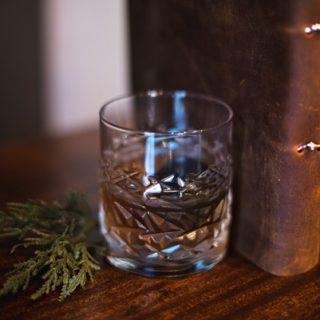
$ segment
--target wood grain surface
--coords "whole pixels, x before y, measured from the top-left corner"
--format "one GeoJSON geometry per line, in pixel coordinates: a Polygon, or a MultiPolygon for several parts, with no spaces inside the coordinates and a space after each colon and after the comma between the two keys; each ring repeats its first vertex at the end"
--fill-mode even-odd
{"type": "MultiPolygon", "coordinates": [[[[210,271],[178,279],[151,279],[120,271],[103,262],[103,269],[96,273],[95,281],[78,291],[63,303],[57,302],[57,295],[53,294],[36,301],[30,300],[29,294],[40,285],[36,279],[31,286],[26,292],[0,298],[0,320],[25,319],[32,320],[45,319],[190,319],[320,319],[320,268],[317,267],[303,275],[288,277],[275,277],[260,270],[231,251],[225,260],[210,271]]],[[[47,139],[0,147],[0,205],[3,209],[6,201],[21,201],[31,198],[42,198],[49,201],[57,198],[61,198],[66,190],[71,189],[87,193],[92,206],[96,211],[98,202],[98,132],[87,133],[61,139],[47,139]]],[[[1,240],[0,245],[0,284],[4,279],[4,274],[12,264],[24,256],[8,256],[9,242],[1,240]]]]}

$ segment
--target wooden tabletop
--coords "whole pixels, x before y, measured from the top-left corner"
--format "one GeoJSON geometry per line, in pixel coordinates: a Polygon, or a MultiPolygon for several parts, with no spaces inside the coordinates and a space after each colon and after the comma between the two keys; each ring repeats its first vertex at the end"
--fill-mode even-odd
{"type": "MultiPolygon", "coordinates": [[[[320,319],[320,266],[305,274],[292,277],[276,277],[262,271],[232,251],[226,259],[212,270],[187,277],[175,279],[151,279],[117,270],[105,263],[102,270],[96,273],[95,281],[80,289],[64,302],[57,302],[57,294],[52,294],[36,301],[30,300],[29,295],[38,285],[37,281],[33,282],[31,288],[24,293],[0,298],[0,319],[26,319],[30,320],[43,319],[195,319],[320,319]]],[[[64,138],[42,139],[0,147],[0,205],[2,209],[7,201],[22,201],[32,198],[41,198],[49,201],[62,198],[66,190],[73,190],[87,193],[92,206],[96,211],[98,203],[98,132],[89,132],[64,138]]],[[[0,284],[4,279],[3,275],[19,257],[8,255],[8,242],[1,240],[0,245],[0,284]]]]}

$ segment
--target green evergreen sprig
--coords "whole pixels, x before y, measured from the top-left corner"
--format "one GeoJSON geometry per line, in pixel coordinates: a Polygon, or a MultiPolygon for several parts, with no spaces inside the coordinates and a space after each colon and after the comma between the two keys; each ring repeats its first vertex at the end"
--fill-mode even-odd
{"type": "Polygon", "coordinates": [[[88,235],[96,225],[84,196],[73,192],[66,193],[65,205],[55,202],[50,205],[43,201],[29,201],[25,203],[8,203],[8,213],[0,212],[0,238],[7,237],[15,237],[20,241],[12,247],[11,254],[20,248],[34,248],[33,255],[24,261],[14,264],[13,269],[6,274],[6,279],[0,291],[0,296],[24,290],[28,287],[31,278],[41,276],[43,282],[41,287],[31,295],[31,299],[36,299],[59,288],[60,292],[59,300],[62,301],[80,287],[84,287],[88,279],[93,280],[94,272],[100,269],[98,261],[90,253],[95,252],[102,255],[105,247],[100,243],[96,243],[88,240],[88,235]]]}

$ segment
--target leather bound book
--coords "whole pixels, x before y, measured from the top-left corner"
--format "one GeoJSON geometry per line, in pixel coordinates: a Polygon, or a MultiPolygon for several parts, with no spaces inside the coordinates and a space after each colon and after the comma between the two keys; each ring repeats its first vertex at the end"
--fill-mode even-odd
{"type": "Polygon", "coordinates": [[[313,144],[307,145],[298,152],[298,148],[309,142],[320,143],[320,27],[316,24],[320,16],[320,2],[316,0],[303,1],[297,0],[288,1],[274,0],[267,1],[207,0],[136,0],[129,2],[133,89],[136,91],[149,88],[182,89],[213,94],[227,101],[235,111],[234,168],[234,203],[232,244],[239,253],[270,273],[278,275],[292,275],[302,273],[314,267],[319,262],[320,232],[320,155],[313,144]]]}

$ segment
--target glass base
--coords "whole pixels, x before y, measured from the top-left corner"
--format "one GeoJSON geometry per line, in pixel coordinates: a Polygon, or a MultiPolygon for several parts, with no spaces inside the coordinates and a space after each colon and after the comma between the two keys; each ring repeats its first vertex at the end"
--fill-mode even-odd
{"type": "Polygon", "coordinates": [[[114,266],[122,270],[138,274],[143,276],[150,277],[180,277],[189,275],[201,272],[210,270],[224,258],[225,254],[224,253],[217,256],[208,258],[203,258],[196,261],[191,262],[183,264],[169,264],[164,266],[162,265],[152,265],[144,264],[138,261],[127,258],[122,258],[107,256],[107,260],[114,266]]]}

